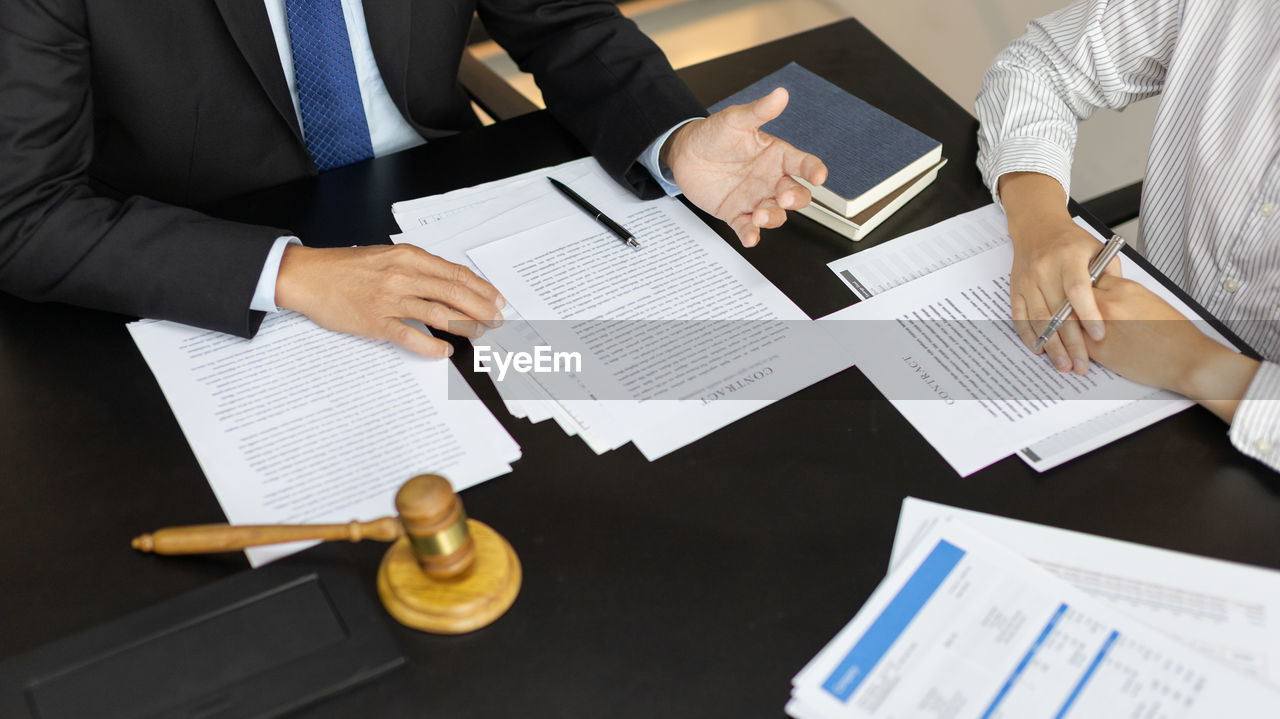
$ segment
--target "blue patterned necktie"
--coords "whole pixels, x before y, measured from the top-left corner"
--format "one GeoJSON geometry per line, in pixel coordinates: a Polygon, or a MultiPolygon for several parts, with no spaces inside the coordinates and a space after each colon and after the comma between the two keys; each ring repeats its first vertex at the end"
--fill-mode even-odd
{"type": "Polygon", "coordinates": [[[369,128],[363,107],[349,38],[340,0],[287,0],[286,9],[305,144],[318,168],[322,172],[373,157],[369,128]]]}

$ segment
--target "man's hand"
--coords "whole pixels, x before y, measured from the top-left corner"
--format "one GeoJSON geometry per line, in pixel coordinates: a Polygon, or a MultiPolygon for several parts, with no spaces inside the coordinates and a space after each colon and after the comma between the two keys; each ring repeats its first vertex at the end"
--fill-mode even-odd
{"type": "Polygon", "coordinates": [[[1107,324],[1105,339],[1098,341],[1086,337],[1089,354],[1098,362],[1123,376],[1141,383],[1175,391],[1199,402],[1229,423],[1258,367],[1258,363],[1214,341],[1162,299],[1137,283],[1119,278],[1105,276],[1100,279],[1095,292],[1098,307],[1107,324]]]}
{"type": "MultiPolygon", "coordinates": [[[[1020,336],[1028,346],[1035,346],[1038,336],[1061,305],[1064,297],[1071,300],[1072,313],[1046,345],[1045,350],[1060,371],[1073,370],[1082,375],[1089,371],[1089,355],[1082,326],[1101,337],[1106,335],[1087,267],[1102,246],[1097,239],[1068,219],[1064,222],[1047,222],[1021,235],[1023,241],[1015,240],[1010,290],[1012,317],[1020,336]]],[[[1118,258],[1109,265],[1104,274],[1120,277],[1120,262],[1118,258]]]]}
{"type": "Polygon", "coordinates": [[[323,328],[392,341],[412,351],[431,357],[446,357],[452,354],[452,345],[408,325],[402,320],[418,320],[429,326],[463,336],[479,337],[484,325],[495,327],[501,324],[500,310],[506,303],[494,287],[463,266],[448,262],[410,244],[326,249],[291,246],[284,251],[276,287],[277,305],[303,313],[323,328]]]}
{"type": "Polygon", "coordinates": [[[755,246],[760,238],[760,229],[778,227],[786,220],[785,210],[797,209],[810,203],[810,191],[793,179],[792,174],[816,185],[826,181],[827,169],[820,159],[762,131],[760,126],[779,116],[786,106],[789,97],[784,89],[778,88],[768,95],[749,104],[729,107],[703,120],[696,120],[681,127],[669,137],[661,152],[661,161],[671,169],[677,183],[691,202],[731,225],[745,247],[755,246]]]}
{"type": "MultiPolygon", "coordinates": [[[[1031,348],[1065,298],[1071,301],[1072,313],[1046,345],[1045,350],[1059,370],[1087,374],[1089,367],[1089,353],[1085,340],[1086,332],[1093,340],[1102,340],[1106,330],[1095,299],[1088,268],[1101,246],[1097,239],[1074,223],[1066,210],[1066,199],[1061,185],[1051,177],[1035,173],[1010,173],[999,178],[1001,198],[1007,214],[1014,249],[1010,293],[1012,319],[1021,339],[1031,348]]],[[[1118,257],[1105,269],[1105,274],[1120,277],[1120,261],[1118,257]]]]}

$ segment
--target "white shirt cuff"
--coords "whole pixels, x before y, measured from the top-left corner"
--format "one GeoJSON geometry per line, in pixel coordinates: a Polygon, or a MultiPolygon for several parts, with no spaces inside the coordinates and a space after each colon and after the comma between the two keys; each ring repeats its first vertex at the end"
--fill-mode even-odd
{"type": "Polygon", "coordinates": [[[660,152],[667,139],[679,128],[698,118],[690,118],[674,126],[648,146],[637,160],[643,166],[647,169],[668,196],[674,196],[680,194],[681,190],[676,183],[670,169],[660,162],[660,152]]]}
{"type": "Polygon", "coordinates": [[[1047,175],[1057,180],[1063,186],[1065,197],[1070,198],[1071,156],[1068,151],[1048,140],[1035,137],[1024,136],[1005,139],[982,158],[978,167],[983,173],[996,203],[1003,207],[998,191],[999,177],[1014,172],[1035,172],[1047,175]]]}
{"type": "Polygon", "coordinates": [[[250,306],[251,310],[267,312],[275,312],[280,311],[275,302],[275,288],[284,251],[289,244],[302,246],[300,239],[292,236],[283,236],[276,239],[267,257],[250,306]]]}
{"type": "Polygon", "coordinates": [[[1270,362],[1263,362],[1257,370],[1234,415],[1229,434],[1232,443],[1243,453],[1276,468],[1280,468],[1280,365],[1270,362]]]}

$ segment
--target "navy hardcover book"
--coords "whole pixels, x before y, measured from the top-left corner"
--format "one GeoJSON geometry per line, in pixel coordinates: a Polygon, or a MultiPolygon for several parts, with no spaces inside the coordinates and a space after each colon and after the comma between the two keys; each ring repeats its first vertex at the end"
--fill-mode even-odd
{"type": "Polygon", "coordinates": [[[762,129],[823,160],[830,171],[825,185],[813,189],[814,198],[831,209],[847,217],[854,216],[939,162],[941,155],[940,143],[867,103],[793,62],[711,107],[712,113],[728,106],[750,102],[781,86],[789,92],[789,104],[781,116],[764,125],[762,129]]]}

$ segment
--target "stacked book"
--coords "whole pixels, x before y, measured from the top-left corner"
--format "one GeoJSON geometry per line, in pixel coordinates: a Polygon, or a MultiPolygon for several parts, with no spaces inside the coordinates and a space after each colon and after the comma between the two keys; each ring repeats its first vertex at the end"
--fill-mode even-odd
{"type": "Polygon", "coordinates": [[[827,181],[821,186],[808,185],[814,200],[799,213],[850,239],[859,240],[928,186],[946,163],[940,143],[793,62],[710,108],[711,112],[758,99],[778,87],[786,88],[790,97],[787,109],[777,118],[764,125],[763,130],[825,161],[829,171],[827,181]]]}

